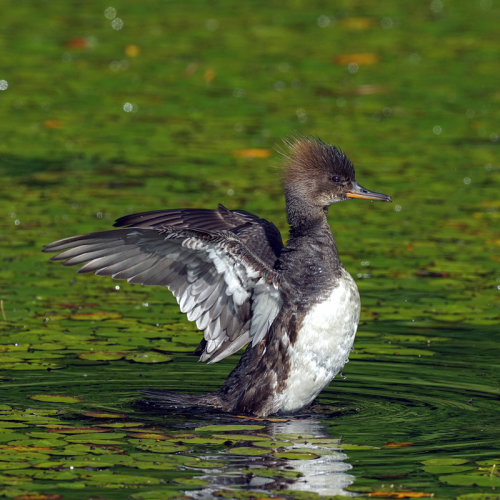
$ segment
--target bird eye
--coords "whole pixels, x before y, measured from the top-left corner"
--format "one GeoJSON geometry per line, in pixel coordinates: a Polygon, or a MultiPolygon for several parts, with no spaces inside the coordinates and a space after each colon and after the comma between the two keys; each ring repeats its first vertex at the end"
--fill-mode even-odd
{"type": "Polygon", "coordinates": [[[338,176],[332,176],[331,179],[332,182],[335,183],[339,183],[341,182],[341,178],[338,176]]]}

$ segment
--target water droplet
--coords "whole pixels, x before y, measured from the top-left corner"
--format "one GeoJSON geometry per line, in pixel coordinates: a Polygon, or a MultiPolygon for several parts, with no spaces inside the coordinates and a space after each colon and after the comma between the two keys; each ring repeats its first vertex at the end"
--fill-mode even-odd
{"type": "Polygon", "coordinates": [[[8,82],[5,80],[0,80],[0,90],[6,90],[8,87],[8,82]]]}
{"type": "Polygon", "coordinates": [[[389,17],[384,17],[381,21],[381,26],[385,29],[391,29],[393,26],[393,20],[389,17]]]}
{"type": "Polygon", "coordinates": [[[288,63],[284,62],[283,62],[278,65],[278,67],[279,71],[284,72],[288,72],[290,67],[288,63]]]}
{"type": "Polygon", "coordinates": [[[120,290],[120,286],[118,285],[116,285],[115,288],[116,290],[120,290]]]}
{"type": "Polygon", "coordinates": [[[470,118],[474,117],[475,113],[476,112],[472,109],[467,109],[466,111],[466,115],[469,119],[470,118]]]}
{"type": "Polygon", "coordinates": [[[241,132],[245,129],[244,128],[243,124],[239,123],[236,123],[234,126],[235,131],[240,132],[241,132]]]}
{"type": "Polygon", "coordinates": [[[431,4],[430,5],[430,9],[435,13],[441,13],[444,7],[443,2],[440,0],[432,0],[431,4]]]}
{"type": "Polygon", "coordinates": [[[317,23],[319,27],[325,28],[329,26],[331,22],[330,18],[329,17],[325,15],[322,15],[317,18],[317,23]]]}
{"type": "Polygon", "coordinates": [[[442,130],[441,126],[437,125],[433,127],[433,132],[436,136],[437,135],[441,134],[442,130]]]}
{"type": "Polygon", "coordinates": [[[353,62],[352,62],[348,64],[347,68],[349,72],[349,73],[354,74],[358,72],[359,70],[359,66],[357,63],[353,62]]]}
{"type": "Polygon", "coordinates": [[[107,19],[112,20],[116,17],[117,12],[115,8],[111,7],[109,7],[104,11],[104,15],[107,19]]]}
{"type": "Polygon", "coordinates": [[[206,29],[213,31],[217,30],[219,26],[219,22],[215,19],[208,19],[206,23],[206,29]]]}
{"type": "Polygon", "coordinates": [[[490,136],[490,141],[493,142],[497,142],[499,138],[499,136],[497,134],[493,133],[490,136]]]}
{"type": "Polygon", "coordinates": [[[244,89],[240,88],[235,88],[233,91],[233,96],[237,98],[241,98],[245,97],[246,93],[246,92],[244,89]]]}
{"type": "Polygon", "coordinates": [[[284,82],[280,81],[276,81],[274,85],[274,87],[277,91],[281,91],[285,89],[286,88],[286,84],[284,82]]]}
{"type": "Polygon", "coordinates": [[[122,29],[124,24],[123,20],[119,18],[114,18],[111,24],[111,25],[114,30],[120,30],[122,29]]]}
{"type": "Polygon", "coordinates": [[[394,208],[395,211],[399,212],[404,208],[400,205],[396,205],[394,208]]]}
{"type": "Polygon", "coordinates": [[[465,177],[463,180],[464,184],[469,185],[471,183],[471,179],[469,177],[465,177]]]}
{"type": "Polygon", "coordinates": [[[414,53],[409,56],[409,60],[412,64],[416,65],[420,63],[421,59],[421,58],[418,53],[414,53]]]}
{"type": "Polygon", "coordinates": [[[96,215],[96,217],[100,219],[100,217],[101,219],[103,215],[102,212],[98,212],[96,215]]]}
{"type": "Polygon", "coordinates": [[[234,194],[234,190],[232,189],[228,189],[227,193],[229,196],[233,196],[234,194]]]}

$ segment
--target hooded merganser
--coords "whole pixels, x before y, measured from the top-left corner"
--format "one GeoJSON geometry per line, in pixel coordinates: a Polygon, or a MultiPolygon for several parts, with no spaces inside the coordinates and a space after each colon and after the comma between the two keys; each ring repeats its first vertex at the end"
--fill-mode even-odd
{"type": "Polygon", "coordinates": [[[360,317],[360,299],[356,284],[341,262],[333,235],[327,222],[327,211],[331,204],[354,198],[385,201],[393,201],[389,196],[364,189],[356,182],[354,166],[340,149],[314,138],[299,136],[284,142],[287,148],[283,172],[287,219],[290,226],[290,236],[285,246],[278,228],[274,224],[246,211],[227,209],[221,205],[216,209],[180,209],[153,211],[121,217],[113,226],[122,228],[66,238],[46,245],[43,252],[65,251],[50,260],[67,260],[63,265],[85,264],[77,272],[89,272],[145,285],[166,286],[175,296],[182,312],[204,332],[204,338],[195,352],[201,353],[200,360],[215,363],[250,344],[219,391],[201,395],[188,395],[156,390],[146,390],[144,394],[166,400],[173,404],[215,407],[227,412],[251,413],[258,416],[296,412],[310,404],[340,371],[348,360],[360,317]]]}

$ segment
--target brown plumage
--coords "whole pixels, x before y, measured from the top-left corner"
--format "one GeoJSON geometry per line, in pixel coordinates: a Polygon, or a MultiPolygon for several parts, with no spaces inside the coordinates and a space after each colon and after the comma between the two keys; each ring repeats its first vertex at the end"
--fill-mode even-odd
{"type": "Polygon", "coordinates": [[[221,205],[216,210],[198,209],[160,210],[119,218],[114,226],[126,226],[119,229],[68,238],[46,245],[44,252],[62,252],[51,260],[67,260],[63,265],[86,264],[77,272],[89,272],[135,283],[168,287],[178,300],[181,310],[204,331],[204,338],[198,348],[202,361],[216,362],[249,345],[239,362],[219,391],[199,396],[187,395],[150,389],[143,392],[173,405],[208,406],[231,412],[250,413],[263,416],[278,412],[295,412],[310,403],[338,372],[346,361],[359,318],[359,298],[355,283],[343,267],[326,218],[328,208],[331,204],[353,198],[391,201],[390,197],[368,191],[357,184],[352,164],[341,150],[314,138],[300,136],[284,142],[287,148],[283,173],[287,216],[290,227],[290,238],[285,247],[275,225],[250,213],[239,210],[230,211],[221,205]]]}

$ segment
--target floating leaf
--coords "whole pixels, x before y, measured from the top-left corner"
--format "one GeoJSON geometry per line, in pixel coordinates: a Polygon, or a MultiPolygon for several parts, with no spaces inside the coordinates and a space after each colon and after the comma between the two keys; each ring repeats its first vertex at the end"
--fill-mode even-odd
{"type": "Polygon", "coordinates": [[[188,450],[188,447],[179,445],[167,444],[154,443],[150,444],[143,444],[137,443],[136,448],[141,450],[148,451],[155,453],[174,453],[188,450]]]}
{"type": "Polygon", "coordinates": [[[0,462],[0,470],[19,469],[27,468],[31,467],[31,464],[26,462],[2,462],[4,461],[0,462]]]}
{"type": "Polygon", "coordinates": [[[267,449],[250,447],[236,447],[234,448],[228,449],[227,451],[234,454],[251,456],[258,455],[262,455],[271,453],[271,450],[267,449]]]}
{"type": "Polygon", "coordinates": [[[33,395],[29,397],[30,399],[40,401],[56,403],[71,403],[69,404],[84,402],[83,398],[78,397],[74,396],[50,395],[33,395]]]}
{"type": "Polygon", "coordinates": [[[492,467],[490,466],[495,466],[500,467],[500,458],[496,458],[498,459],[493,459],[482,461],[478,461],[477,464],[481,466],[492,467]]]}
{"type": "Polygon", "coordinates": [[[430,473],[435,474],[458,473],[473,469],[476,467],[470,466],[455,466],[451,465],[447,466],[443,465],[431,465],[423,467],[423,471],[430,473]]]}
{"type": "Polygon", "coordinates": [[[272,150],[268,149],[257,149],[249,149],[233,150],[233,157],[248,158],[269,158],[272,154],[272,150]]]}
{"type": "Polygon", "coordinates": [[[123,317],[123,315],[119,313],[113,312],[84,312],[72,314],[68,317],[72,320],[83,321],[100,321],[112,319],[119,319],[123,317]]]}
{"type": "Polygon", "coordinates": [[[189,477],[186,477],[182,478],[176,478],[172,481],[178,484],[184,485],[197,486],[202,486],[211,484],[207,481],[201,479],[189,477]]]}
{"type": "Polygon", "coordinates": [[[287,452],[274,452],[273,455],[278,458],[282,458],[290,460],[309,460],[319,458],[319,454],[297,451],[291,451],[287,452]]]}
{"type": "Polygon", "coordinates": [[[292,443],[289,441],[280,441],[269,439],[268,440],[256,441],[255,441],[254,445],[258,447],[273,448],[273,449],[278,448],[292,446],[292,443]]]}
{"type": "Polygon", "coordinates": [[[417,498],[430,497],[434,496],[434,494],[423,492],[401,491],[377,491],[375,492],[368,493],[364,496],[372,497],[395,498],[417,498]]]}
{"type": "Polygon", "coordinates": [[[172,436],[166,436],[165,434],[158,432],[159,433],[149,432],[140,432],[138,433],[128,433],[127,436],[130,437],[143,439],[164,440],[170,440],[172,436]]]}
{"type": "Polygon", "coordinates": [[[219,468],[223,467],[227,464],[224,462],[220,462],[204,460],[199,460],[201,461],[190,462],[186,463],[185,466],[195,468],[202,468],[206,469],[219,468]]]}
{"type": "Polygon", "coordinates": [[[447,466],[460,465],[464,464],[468,462],[468,460],[459,458],[432,458],[434,459],[430,459],[422,461],[420,463],[431,466],[447,466]]]}
{"type": "Polygon", "coordinates": [[[124,414],[109,413],[101,412],[86,412],[82,415],[89,417],[97,418],[116,419],[123,418],[127,418],[128,416],[124,414]]]}
{"type": "Polygon", "coordinates": [[[371,18],[353,17],[355,18],[348,18],[342,19],[341,24],[342,27],[347,29],[354,30],[366,30],[374,25],[374,20],[371,18]]]}
{"type": "Polygon", "coordinates": [[[240,441],[267,441],[269,438],[269,436],[259,436],[248,434],[249,435],[241,434],[213,434],[212,438],[220,438],[224,440],[228,440],[237,442],[240,441]]]}
{"type": "Polygon", "coordinates": [[[387,448],[401,448],[406,447],[413,446],[414,443],[410,442],[388,442],[382,447],[387,448]]]}
{"type": "Polygon", "coordinates": [[[94,361],[101,360],[105,361],[114,360],[118,360],[124,358],[126,355],[126,353],[114,352],[110,352],[99,351],[95,352],[83,353],[78,354],[78,358],[86,360],[90,360],[94,361]]]}
{"type": "Polygon", "coordinates": [[[495,487],[495,488],[500,486],[500,477],[494,475],[488,474],[480,476],[481,475],[473,475],[458,474],[454,475],[439,476],[439,480],[450,485],[455,486],[472,486],[474,485],[482,487],[495,487]]]}
{"type": "Polygon", "coordinates": [[[84,434],[70,435],[63,437],[68,442],[73,439],[84,440],[89,440],[91,441],[97,439],[101,440],[106,439],[121,439],[127,435],[123,432],[108,432],[105,434],[99,432],[92,432],[84,434]]]}
{"type": "Polygon", "coordinates": [[[359,450],[377,449],[381,449],[378,447],[366,445],[365,445],[345,444],[343,443],[338,446],[343,450],[354,450],[352,451],[359,450]]]}
{"type": "Polygon", "coordinates": [[[494,494],[490,492],[484,493],[485,492],[481,493],[470,493],[458,496],[456,500],[500,500],[500,493],[494,494]]]}
{"type": "MultiPolygon", "coordinates": [[[[214,438],[216,437],[208,438],[195,437],[193,438],[182,438],[178,440],[184,444],[195,444],[193,445],[202,444],[224,444],[229,439],[225,438],[214,438]]],[[[171,439],[172,437],[173,436],[168,437],[171,439]]]]}
{"type": "Polygon", "coordinates": [[[143,352],[131,354],[127,355],[125,359],[128,360],[140,363],[163,363],[172,361],[173,357],[159,353],[154,351],[149,352],[143,352]]]}
{"type": "Polygon", "coordinates": [[[273,435],[276,439],[293,440],[304,439],[313,438],[315,437],[311,434],[302,434],[288,433],[278,433],[273,435]]]}
{"type": "Polygon", "coordinates": [[[245,430],[249,431],[260,430],[266,427],[259,425],[241,425],[235,424],[237,425],[210,425],[202,427],[195,428],[195,432],[213,431],[217,432],[232,431],[245,431],[245,430]]]}
{"type": "Polygon", "coordinates": [[[125,47],[125,54],[129,57],[133,58],[138,56],[140,52],[140,50],[138,46],[136,45],[130,44],[125,47]]]}
{"type": "Polygon", "coordinates": [[[95,424],[99,427],[112,428],[122,428],[139,427],[145,425],[143,422],[119,422],[117,423],[105,423],[95,424]]]}
{"type": "Polygon", "coordinates": [[[115,474],[101,473],[97,475],[82,474],[82,479],[86,479],[90,485],[123,485],[121,484],[129,485],[137,485],[141,484],[148,485],[156,485],[161,483],[161,480],[157,478],[144,476],[136,476],[129,474],[115,474]]]}
{"type": "Polygon", "coordinates": [[[286,470],[275,468],[254,468],[241,471],[246,474],[250,473],[254,475],[262,477],[279,478],[295,478],[303,476],[303,473],[298,471],[292,470],[286,470]]]}
{"type": "Polygon", "coordinates": [[[101,429],[97,427],[66,427],[64,428],[53,428],[47,431],[49,433],[72,434],[83,434],[96,433],[109,432],[109,429],[101,429]]]}
{"type": "Polygon", "coordinates": [[[352,63],[359,65],[370,65],[375,64],[379,62],[379,58],[376,54],[370,53],[358,53],[356,54],[345,54],[339,55],[334,58],[334,62],[339,65],[348,65],[352,63]]]}

